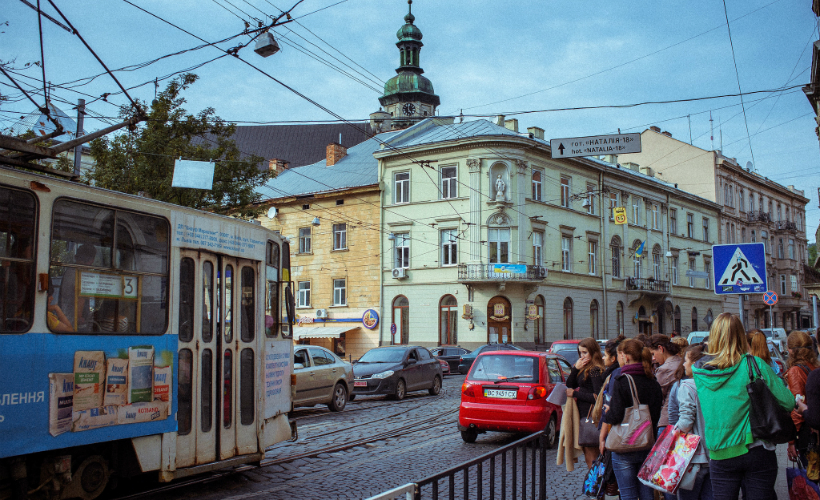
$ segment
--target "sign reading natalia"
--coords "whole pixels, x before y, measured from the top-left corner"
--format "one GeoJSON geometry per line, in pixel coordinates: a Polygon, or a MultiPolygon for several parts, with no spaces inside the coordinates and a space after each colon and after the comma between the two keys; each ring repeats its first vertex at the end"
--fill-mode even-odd
{"type": "Polygon", "coordinates": [[[637,153],[641,152],[641,135],[638,133],[618,134],[558,139],[550,139],[552,158],[562,158],[618,154],[637,153]]]}

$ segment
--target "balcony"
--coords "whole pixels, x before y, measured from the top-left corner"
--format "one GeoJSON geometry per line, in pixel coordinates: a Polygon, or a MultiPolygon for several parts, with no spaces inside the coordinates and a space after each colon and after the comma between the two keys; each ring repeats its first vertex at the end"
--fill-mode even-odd
{"type": "Polygon", "coordinates": [[[796,223],[788,221],[776,221],[775,224],[775,230],[782,231],[796,231],[797,229],[796,223]]]}
{"type": "Polygon", "coordinates": [[[627,290],[634,291],[649,292],[669,294],[669,281],[657,280],[653,278],[640,278],[628,277],[626,280],[626,284],[627,290]]]}
{"type": "Polygon", "coordinates": [[[540,282],[547,277],[548,272],[547,267],[521,264],[459,264],[458,269],[458,282],[508,282],[535,283],[540,282]]]}
{"type": "Polygon", "coordinates": [[[761,222],[768,223],[773,221],[767,212],[759,211],[751,211],[747,213],[747,218],[748,222],[761,222]]]}

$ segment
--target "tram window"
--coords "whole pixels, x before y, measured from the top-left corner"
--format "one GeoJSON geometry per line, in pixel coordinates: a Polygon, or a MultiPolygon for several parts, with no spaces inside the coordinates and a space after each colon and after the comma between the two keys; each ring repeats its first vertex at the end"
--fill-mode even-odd
{"type": "Polygon", "coordinates": [[[179,365],[178,382],[179,386],[178,405],[178,432],[181,436],[189,434],[192,428],[192,351],[189,349],[183,349],[179,351],[179,365]]]}
{"type": "Polygon", "coordinates": [[[233,339],[233,321],[232,317],[233,295],[233,265],[227,265],[225,272],[225,315],[224,336],[225,342],[230,343],[233,339]]]}
{"type": "Polygon", "coordinates": [[[232,407],[232,389],[233,385],[232,376],[232,351],[228,349],[224,352],[223,359],[223,374],[223,424],[226,429],[231,428],[233,408],[232,407]]]}
{"type": "Polygon", "coordinates": [[[278,243],[273,241],[267,241],[267,248],[266,282],[265,299],[265,335],[268,337],[275,337],[279,330],[279,325],[281,319],[279,309],[279,291],[280,247],[278,243]]]}
{"type": "Polygon", "coordinates": [[[213,337],[214,303],[214,288],[213,263],[206,260],[203,264],[203,291],[202,289],[203,299],[202,338],[203,342],[211,342],[213,337]]]}
{"type": "MultiPolygon", "coordinates": [[[[293,303],[293,293],[288,284],[285,284],[286,288],[285,292],[281,294],[281,299],[283,303],[281,312],[284,313],[285,318],[281,315],[278,317],[282,318],[281,327],[283,338],[292,338],[293,333],[291,327],[291,323],[296,318],[293,318],[295,307],[293,303]],[[286,303],[290,300],[290,304],[286,303]]],[[[282,261],[281,274],[283,282],[289,282],[291,278],[290,273],[290,245],[286,240],[282,245],[281,261],[282,261]]]]}
{"type": "Polygon", "coordinates": [[[254,353],[252,349],[247,348],[242,350],[240,358],[240,419],[242,425],[248,425],[253,424],[255,419],[254,410],[254,353]]]}
{"type": "Polygon", "coordinates": [[[249,266],[242,267],[241,280],[241,291],[242,295],[241,306],[242,313],[241,330],[241,339],[244,343],[254,341],[255,325],[254,319],[255,315],[255,302],[254,289],[255,273],[253,268],[249,266]]]}
{"type": "Polygon", "coordinates": [[[195,285],[195,264],[192,258],[186,257],[181,260],[180,269],[179,314],[179,325],[178,329],[179,341],[184,342],[188,342],[193,339],[194,307],[195,285]]]}
{"type": "Polygon", "coordinates": [[[164,218],[146,215],[64,199],[54,202],[52,235],[50,245],[50,274],[56,304],[72,325],[69,330],[80,333],[115,333],[162,334],[166,330],[168,314],[168,286],[169,224],[164,218]]]}
{"type": "Polygon", "coordinates": [[[212,425],[212,365],[213,359],[211,349],[206,349],[202,352],[201,365],[201,392],[200,396],[201,402],[201,432],[210,432],[212,425]]]}
{"type": "Polygon", "coordinates": [[[278,243],[271,241],[267,241],[267,264],[272,267],[279,268],[280,252],[280,248],[278,243]]]}
{"type": "Polygon", "coordinates": [[[0,187],[0,333],[18,333],[28,331],[32,323],[35,288],[35,268],[34,264],[35,246],[35,229],[37,214],[37,206],[34,196],[26,192],[0,187]]]}

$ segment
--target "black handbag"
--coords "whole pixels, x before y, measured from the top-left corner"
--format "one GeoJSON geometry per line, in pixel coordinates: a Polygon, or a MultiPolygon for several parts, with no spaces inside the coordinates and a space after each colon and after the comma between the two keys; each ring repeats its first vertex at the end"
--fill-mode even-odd
{"type": "Polygon", "coordinates": [[[764,440],[776,444],[783,444],[795,439],[797,432],[796,427],[791,417],[790,412],[782,408],[763,379],[759,368],[754,360],[748,355],[746,360],[749,373],[750,383],[746,386],[750,401],[750,419],[751,431],[754,438],[764,440]]]}
{"type": "Polygon", "coordinates": [[[596,423],[591,417],[591,413],[594,405],[591,405],[587,416],[580,418],[578,442],[579,446],[597,448],[599,447],[599,440],[600,432],[596,423]]]}

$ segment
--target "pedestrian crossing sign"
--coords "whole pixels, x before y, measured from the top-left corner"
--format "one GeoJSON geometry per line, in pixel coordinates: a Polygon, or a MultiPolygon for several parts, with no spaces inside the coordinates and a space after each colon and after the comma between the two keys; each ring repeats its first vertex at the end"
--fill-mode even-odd
{"type": "Polygon", "coordinates": [[[715,276],[714,285],[716,294],[744,294],[763,293],[767,290],[766,271],[766,262],[765,247],[763,243],[752,243],[748,244],[736,244],[716,245],[712,246],[714,263],[713,267],[715,276]]]}

